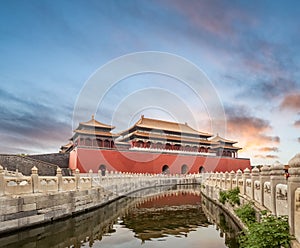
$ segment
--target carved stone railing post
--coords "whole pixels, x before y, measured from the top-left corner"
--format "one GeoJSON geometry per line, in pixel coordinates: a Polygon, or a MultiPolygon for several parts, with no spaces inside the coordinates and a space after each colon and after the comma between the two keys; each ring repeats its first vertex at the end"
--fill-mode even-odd
{"type": "Polygon", "coordinates": [[[260,202],[261,206],[264,206],[264,183],[268,181],[270,181],[270,167],[265,165],[261,168],[260,179],[259,178],[260,182],[260,202]]]}
{"type": "Polygon", "coordinates": [[[250,173],[250,169],[248,168],[247,167],[244,171],[244,173],[242,177],[243,181],[243,185],[242,190],[240,193],[244,195],[246,195],[246,191],[247,183],[246,184],[247,179],[250,179],[251,177],[250,173]]]}
{"type": "Polygon", "coordinates": [[[211,174],[211,178],[210,182],[211,180],[210,184],[211,186],[215,186],[216,175],[217,174],[213,173],[211,174]]]}
{"type": "Polygon", "coordinates": [[[227,181],[229,177],[229,173],[226,171],[224,174],[224,186],[223,186],[226,191],[228,188],[228,182],[227,181]]]}
{"type": "Polygon", "coordinates": [[[62,191],[63,183],[62,174],[62,170],[59,166],[56,171],[56,174],[58,186],[58,191],[62,191]]]}
{"type": "Polygon", "coordinates": [[[295,192],[297,188],[300,188],[300,153],[297,153],[289,162],[289,167],[290,167],[288,171],[290,176],[289,175],[288,182],[288,212],[289,218],[290,232],[291,234],[296,236],[297,240],[300,241],[300,226],[295,225],[295,221],[296,221],[295,217],[296,205],[295,192]]]}
{"type": "Polygon", "coordinates": [[[277,162],[272,165],[271,167],[270,178],[271,196],[271,208],[272,214],[276,215],[276,185],[281,183],[285,183],[284,171],[284,167],[281,163],[277,162]]]}
{"type": "Polygon", "coordinates": [[[224,178],[224,174],[222,171],[219,175],[220,179],[220,188],[221,190],[224,189],[224,183],[223,182],[224,178]]]}
{"type": "Polygon", "coordinates": [[[209,177],[209,183],[211,187],[213,184],[213,179],[214,175],[211,171],[209,177]]]}
{"type": "Polygon", "coordinates": [[[76,190],[79,189],[80,185],[79,186],[80,182],[80,176],[78,167],[75,171],[75,182],[76,190]]]}
{"type": "Polygon", "coordinates": [[[233,189],[235,186],[233,184],[233,180],[235,177],[235,172],[233,171],[231,171],[229,176],[230,180],[229,190],[233,189]]]}
{"type": "Polygon", "coordinates": [[[220,186],[219,182],[220,178],[219,176],[219,172],[216,172],[215,175],[215,185],[213,186],[218,187],[220,186]]]}
{"type": "Polygon", "coordinates": [[[255,185],[255,181],[259,181],[260,175],[259,169],[256,167],[254,167],[251,172],[251,199],[255,199],[254,195],[255,185]]]}
{"type": "MultiPolygon", "coordinates": [[[[239,169],[236,174],[236,186],[232,186],[235,187],[236,187],[240,188],[239,181],[242,179],[243,175],[241,170],[239,169]]],[[[241,193],[243,193],[242,191],[241,193]]]]}
{"type": "Polygon", "coordinates": [[[39,191],[38,186],[38,168],[34,166],[35,167],[32,167],[31,171],[32,185],[32,189],[33,193],[37,193],[39,191]]]}
{"type": "Polygon", "coordinates": [[[0,164],[0,196],[4,195],[5,194],[5,190],[4,175],[5,173],[2,166],[0,164]]]}

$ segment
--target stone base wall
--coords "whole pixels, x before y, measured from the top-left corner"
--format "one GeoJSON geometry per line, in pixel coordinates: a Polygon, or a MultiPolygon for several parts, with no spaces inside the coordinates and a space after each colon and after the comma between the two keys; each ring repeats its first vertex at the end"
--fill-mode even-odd
{"type": "Polygon", "coordinates": [[[8,232],[8,231],[26,227],[37,224],[47,222],[68,216],[81,211],[98,206],[114,199],[115,196],[111,193],[107,192],[100,188],[87,190],[51,193],[46,195],[41,193],[24,195],[16,198],[12,197],[0,197],[0,217],[1,223],[0,228],[0,232],[8,232]]]}

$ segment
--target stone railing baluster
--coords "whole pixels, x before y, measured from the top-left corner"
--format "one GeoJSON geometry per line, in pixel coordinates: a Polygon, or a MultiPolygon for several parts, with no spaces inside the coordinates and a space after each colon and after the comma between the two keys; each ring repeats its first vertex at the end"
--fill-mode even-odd
{"type": "Polygon", "coordinates": [[[255,199],[254,193],[255,185],[254,185],[256,180],[257,182],[259,179],[260,173],[258,168],[256,167],[255,166],[252,170],[251,177],[251,199],[255,200],[253,199],[255,199]]]}
{"type": "Polygon", "coordinates": [[[0,164],[0,196],[4,195],[5,193],[5,183],[4,179],[5,171],[4,171],[2,166],[0,164]]]}
{"type": "Polygon", "coordinates": [[[281,183],[285,183],[284,170],[284,166],[278,162],[275,162],[271,168],[270,177],[271,195],[271,208],[272,214],[276,215],[276,185],[281,183]]]}
{"type": "Polygon", "coordinates": [[[31,170],[32,186],[33,188],[32,189],[33,193],[35,193],[39,192],[38,183],[38,171],[37,167],[34,166],[31,170]]]}
{"type": "Polygon", "coordinates": [[[265,165],[261,168],[260,179],[260,205],[264,206],[264,186],[265,182],[271,181],[270,180],[270,170],[271,170],[269,166],[265,165]]]}
{"type": "Polygon", "coordinates": [[[62,191],[63,183],[62,172],[61,168],[58,167],[56,171],[56,174],[58,186],[58,191],[62,191]]]}
{"type": "Polygon", "coordinates": [[[297,153],[289,162],[289,167],[288,171],[289,175],[288,180],[288,213],[289,217],[290,233],[296,237],[299,242],[300,240],[300,223],[299,220],[295,226],[296,221],[295,216],[295,211],[300,210],[296,208],[296,201],[300,200],[295,198],[295,193],[298,188],[300,188],[300,153],[297,153]]]}

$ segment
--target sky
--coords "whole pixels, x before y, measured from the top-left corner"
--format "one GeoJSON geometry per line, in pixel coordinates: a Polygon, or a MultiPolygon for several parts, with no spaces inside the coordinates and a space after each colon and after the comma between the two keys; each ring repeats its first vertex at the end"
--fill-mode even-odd
{"type": "MultiPolygon", "coordinates": [[[[93,113],[98,121],[116,126],[115,132],[126,129],[142,116],[184,123],[202,131],[221,135],[228,139],[239,141],[236,145],[243,148],[238,156],[250,158],[253,165],[273,163],[278,160],[285,165],[300,149],[300,1],[273,1],[159,0],[116,1],[82,0],[13,0],[9,1],[1,0],[0,14],[0,153],[27,153],[31,154],[57,152],[62,145],[67,143],[79,121],[88,121],[93,113]],[[153,51],[176,56],[190,62],[202,71],[211,85],[204,84],[200,78],[192,78],[192,86],[170,75],[153,72],[146,72],[129,76],[111,84],[108,89],[100,79],[93,87],[91,97],[85,97],[86,103],[94,101],[92,108],[75,109],[85,90],[104,66],[129,54],[140,53],[145,51],[153,51]],[[211,106],[216,103],[224,110],[225,123],[220,130],[212,124],[215,117],[211,106]]],[[[164,64],[163,60],[158,59],[153,62],[159,68],[167,68],[188,75],[182,68],[164,64]]],[[[131,61],[123,67],[114,68],[116,73],[122,72],[137,62],[131,61]]]]}

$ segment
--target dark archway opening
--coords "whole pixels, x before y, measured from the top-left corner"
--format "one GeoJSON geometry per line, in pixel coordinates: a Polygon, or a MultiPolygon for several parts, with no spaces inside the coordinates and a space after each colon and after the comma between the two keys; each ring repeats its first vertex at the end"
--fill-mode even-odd
{"type": "Polygon", "coordinates": [[[186,174],[188,171],[188,167],[185,163],[183,166],[182,164],[181,170],[181,174],[186,174]]]}
{"type": "Polygon", "coordinates": [[[199,171],[199,173],[204,173],[205,172],[205,168],[202,166],[200,166],[199,171]]]}
{"type": "Polygon", "coordinates": [[[169,168],[169,166],[168,165],[164,165],[162,168],[162,173],[165,174],[169,174],[170,173],[169,168]]]}
{"type": "Polygon", "coordinates": [[[101,166],[100,164],[99,170],[101,171],[101,175],[104,176],[106,175],[106,166],[102,164],[101,166]]]}

